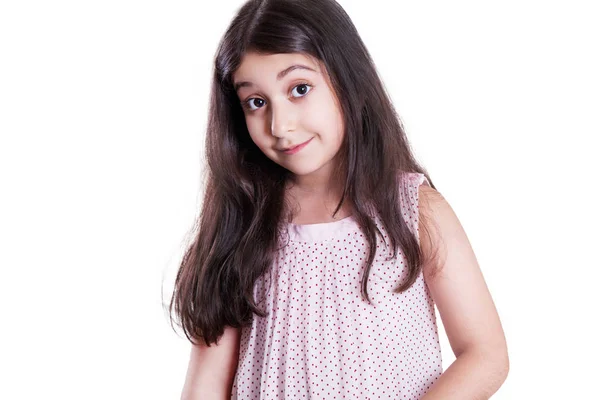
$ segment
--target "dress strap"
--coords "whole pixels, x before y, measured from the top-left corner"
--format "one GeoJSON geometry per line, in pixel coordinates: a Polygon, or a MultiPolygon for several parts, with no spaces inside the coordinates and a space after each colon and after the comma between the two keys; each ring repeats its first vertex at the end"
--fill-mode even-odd
{"type": "Polygon", "coordinates": [[[414,172],[402,173],[400,185],[400,199],[403,218],[418,240],[419,210],[419,186],[423,184],[432,187],[423,173],[414,172]]]}

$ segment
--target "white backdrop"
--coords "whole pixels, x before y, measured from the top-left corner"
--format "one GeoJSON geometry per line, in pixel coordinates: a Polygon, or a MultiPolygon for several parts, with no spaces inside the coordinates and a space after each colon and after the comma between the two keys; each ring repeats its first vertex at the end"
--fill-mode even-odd
{"type": "MultiPolygon", "coordinates": [[[[172,330],[163,307],[200,200],[200,168],[212,62],[218,41],[242,1],[186,2],[115,0],[93,1],[5,1],[0,4],[0,252],[1,282],[0,399],[177,399],[185,378],[190,345],[182,334],[172,330]]],[[[459,217],[469,237],[501,317],[509,347],[511,366],[509,377],[493,399],[555,399],[596,398],[599,350],[598,306],[599,176],[598,149],[600,98],[600,23],[596,2],[511,0],[498,3],[475,1],[435,2],[341,1],[369,49],[402,118],[416,154],[459,217]]],[[[444,370],[455,360],[440,322],[444,370]]]]}

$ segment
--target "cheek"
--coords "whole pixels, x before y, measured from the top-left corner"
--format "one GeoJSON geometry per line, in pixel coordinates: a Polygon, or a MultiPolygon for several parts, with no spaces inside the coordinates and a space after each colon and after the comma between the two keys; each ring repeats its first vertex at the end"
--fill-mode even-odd
{"type": "Polygon", "coordinates": [[[274,137],[270,136],[266,133],[260,128],[248,126],[248,129],[251,139],[261,152],[270,159],[274,160],[275,155],[276,151],[274,150],[275,142],[274,137]]]}
{"type": "Polygon", "coordinates": [[[343,139],[343,124],[344,124],[341,112],[331,93],[323,94],[319,93],[320,96],[311,102],[311,106],[305,111],[305,121],[310,121],[311,126],[315,132],[320,132],[327,133],[323,139],[331,143],[339,144],[343,139]]]}
{"type": "Polygon", "coordinates": [[[339,110],[335,108],[331,108],[328,121],[329,121],[328,131],[331,132],[331,137],[330,141],[337,147],[339,148],[343,142],[344,138],[344,123],[343,118],[339,110]],[[336,118],[330,118],[333,114],[336,118]]]}
{"type": "Polygon", "coordinates": [[[341,145],[344,139],[345,133],[344,126],[344,122],[342,117],[340,115],[340,119],[336,128],[337,130],[338,128],[338,140],[340,145],[341,145]]]}
{"type": "Polygon", "coordinates": [[[265,145],[266,140],[268,140],[258,123],[254,120],[246,119],[246,125],[251,139],[258,147],[262,149],[265,145]]]}

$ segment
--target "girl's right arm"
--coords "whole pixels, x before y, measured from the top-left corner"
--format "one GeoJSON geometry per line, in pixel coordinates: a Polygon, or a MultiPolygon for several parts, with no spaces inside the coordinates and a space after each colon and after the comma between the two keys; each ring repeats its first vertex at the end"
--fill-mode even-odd
{"type": "Polygon", "coordinates": [[[186,378],[180,400],[230,400],[233,381],[237,368],[239,356],[240,329],[226,326],[218,345],[213,344],[209,347],[202,345],[192,345],[186,378]]]}

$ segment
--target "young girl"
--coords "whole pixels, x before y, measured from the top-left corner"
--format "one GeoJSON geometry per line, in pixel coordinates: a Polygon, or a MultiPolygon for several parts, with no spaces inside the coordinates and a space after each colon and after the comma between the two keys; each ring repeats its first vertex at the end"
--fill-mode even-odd
{"type": "Polygon", "coordinates": [[[456,217],[423,168],[415,160],[401,124],[368,53],[349,17],[334,0],[254,0],[244,3],[220,42],[215,60],[206,143],[208,179],[198,229],[180,266],[171,303],[193,345],[182,399],[488,399],[504,381],[509,367],[506,344],[501,324],[467,238],[456,217]],[[457,360],[443,372],[434,303],[438,308],[457,360]]]}

